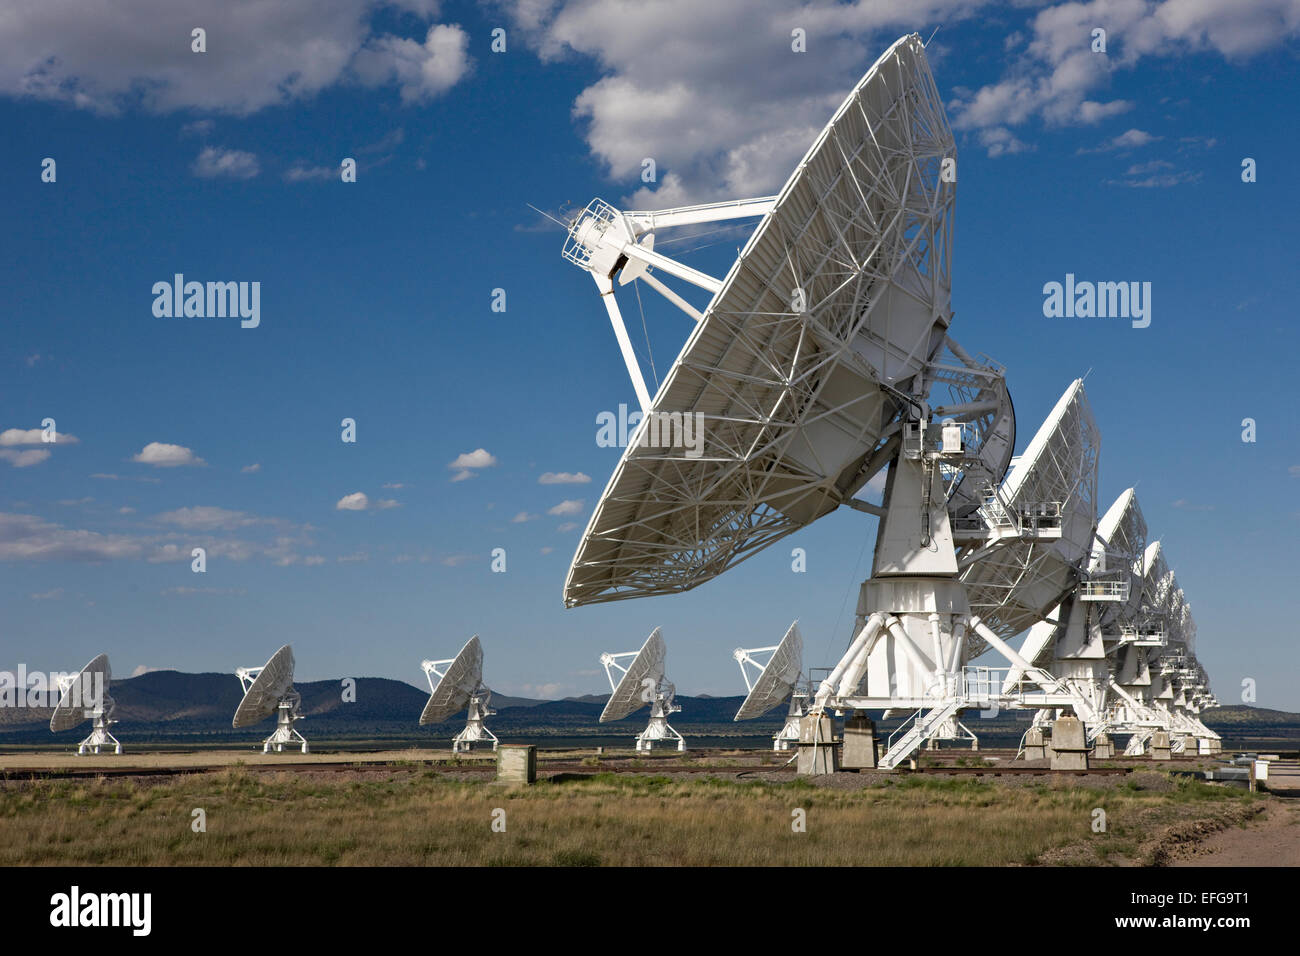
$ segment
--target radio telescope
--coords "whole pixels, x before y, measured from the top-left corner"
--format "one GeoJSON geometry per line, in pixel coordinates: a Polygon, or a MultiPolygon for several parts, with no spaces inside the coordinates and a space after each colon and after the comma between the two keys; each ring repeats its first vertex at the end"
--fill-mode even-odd
{"type": "Polygon", "coordinates": [[[112,745],[114,754],[122,754],[121,745],[109,731],[108,726],[116,721],[112,720],[115,702],[108,692],[111,682],[111,668],[106,654],[100,654],[88,663],[74,676],[60,676],[58,680],[60,699],[51,717],[50,730],[56,733],[72,729],[88,719],[92,721],[92,731],[78,746],[78,756],[90,752],[99,755],[102,748],[112,745]]]}
{"type": "Polygon", "coordinates": [[[302,754],[310,753],[308,743],[294,727],[295,722],[302,719],[298,712],[302,697],[293,687],[294,668],[295,664],[291,646],[286,643],[262,667],[238,668],[236,673],[244,689],[244,696],[236,711],[232,723],[233,728],[238,729],[254,725],[274,713],[278,716],[276,730],[264,741],[263,752],[268,753],[273,749],[280,754],[285,746],[300,743],[302,754]]]}
{"type": "Polygon", "coordinates": [[[1006,639],[1044,618],[1077,584],[1096,526],[1096,430],[1080,382],[1074,383],[1008,475],[1017,429],[1002,367],[953,340],[950,274],[956,162],[955,144],[918,35],[896,40],[854,87],[777,195],[656,211],[622,211],[595,199],[570,224],[562,256],[593,276],[644,415],[604,490],[575,553],[562,593],[567,607],[689,590],[842,506],[879,517],[872,577],[862,584],[850,647],[812,697],[807,718],[853,710],[901,710],[913,714],[879,762],[891,769],[928,740],[957,734],[962,710],[997,705],[1041,708],[1076,706],[1071,687],[1011,649],[1006,639]],[[652,289],[695,320],[694,329],[654,396],[647,389],[616,300],[615,280],[652,289]],[[654,235],[673,227],[762,216],[725,278],[710,276],[655,251],[654,235]],[[989,646],[1020,671],[1013,693],[1004,690],[1005,671],[966,665],[989,646]],[[713,297],[702,312],[667,285],[661,275],[704,289],[713,297]],[[888,468],[883,506],[854,497],[870,479],[888,468]],[[685,442],[687,425],[700,428],[703,443],[685,442]]]}
{"type": "Polygon", "coordinates": [[[675,701],[675,686],[665,677],[666,649],[660,629],[656,628],[638,651],[615,654],[605,653],[600,657],[612,689],[611,695],[599,718],[600,723],[626,718],[649,703],[652,710],[647,728],[636,737],[636,751],[648,752],[658,743],[675,743],[678,751],[686,751],[685,741],[677,731],[667,723],[668,714],[680,712],[681,708],[675,701]]]}
{"type": "MultiPolygon", "coordinates": [[[[1076,697],[1074,712],[1085,722],[1089,740],[1110,730],[1111,674],[1116,650],[1133,637],[1122,623],[1132,617],[1140,604],[1142,563],[1147,529],[1133,488],[1120,495],[1098,523],[1084,572],[1068,595],[1040,622],[1032,626],[1019,652],[1027,662],[1041,666],[1060,678],[1076,697]]],[[[1043,710],[1035,716],[1035,726],[1045,726],[1058,712],[1043,710]]],[[[1013,667],[1004,686],[1012,687],[1021,675],[1013,667]]]]}
{"type": "Polygon", "coordinates": [[[799,721],[804,715],[810,692],[808,687],[802,684],[802,637],[797,623],[793,622],[779,645],[750,649],[736,648],[734,658],[739,664],[749,693],[733,719],[739,721],[759,718],[788,699],[789,707],[785,725],[774,737],[773,750],[786,751],[799,740],[799,721]],[[758,658],[765,654],[770,655],[762,664],[758,658]],[[752,678],[751,671],[758,671],[752,678]]]}
{"type": "Polygon", "coordinates": [[[431,695],[420,716],[419,725],[424,726],[440,723],[468,708],[467,725],[452,739],[452,752],[470,752],[476,744],[490,741],[494,752],[498,746],[498,738],[483,725],[484,718],[496,714],[490,707],[491,692],[482,682],[483,654],[480,639],[474,634],[454,658],[440,661],[426,660],[420,664],[430,685],[431,695]]]}

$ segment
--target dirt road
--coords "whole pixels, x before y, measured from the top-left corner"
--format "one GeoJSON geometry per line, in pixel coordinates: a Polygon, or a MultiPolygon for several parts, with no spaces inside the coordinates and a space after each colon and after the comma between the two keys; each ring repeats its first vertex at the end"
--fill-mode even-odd
{"type": "Polygon", "coordinates": [[[1180,867],[1223,866],[1300,866],[1300,798],[1275,798],[1265,812],[1250,825],[1223,830],[1211,835],[1200,843],[1194,853],[1171,864],[1180,867]]]}

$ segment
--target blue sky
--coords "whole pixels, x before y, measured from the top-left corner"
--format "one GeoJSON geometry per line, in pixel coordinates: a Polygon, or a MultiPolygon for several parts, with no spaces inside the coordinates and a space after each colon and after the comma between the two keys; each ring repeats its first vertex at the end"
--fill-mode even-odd
{"type": "MultiPolygon", "coordinates": [[[[883,11],[876,4],[675,4],[464,4],[339,2],[325,18],[295,0],[274,8],[138,0],[68,20],[61,0],[24,10],[0,26],[0,198],[8,223],[0,253],[6,313],[0,356],[0,431],[37,429],[47,416],[77,441],[53,446],[0,440],[0,667],[70,669],[104,649],[121,677],[142,666],[217,671],[261,663],[283,641],[294,643],[301,678],[383,675],[420,683],[419,659],[451,655],[474,632],[484,639],[487,681],[502,693],[555,696],[605,690],[599,652],[635,649],[659,625],[669,645],[669,675],[683,693],[743,691],[731,648],[775,643],[798,617],[811,664],[832,663],[848,637],[859,582],[869,574],[875,518],[838,512],[692,593],[564,611],[559,594],[579,534],[620,452],[596,446],[596,414],[636,400],[591,281],[559,256],[562,237],[525,204],[556,211],[600,196],[633,209],[774,192],[843,95],[898,34],[934,31],[930,62],[959,142],[953,335],[1007,365],[1023,446],[1069,382],[1082,373],[1101,432],[1101,509],[1134,482],[1153,537],[1160,536],[1199,624],[1199,654],[1225,704],[1253,677],[1260,705],[1300,710],[1296,533],[1300,530],[1297,388],[1285,362],[1300,343],[1290,316],[1298,296],[1294,110],[1300,7],[1294,0],[1250,0],[1228,14],[1194,0],[1012,5],[934,0],[883,11]],[[1152,282],[1153,323],[1042,317],[1042,285],[1065,277],[1152,282]],[[179,272],[194,280],[261,282],[261,325],[248,330],[233,319],[155,318],[151,287],[179,272]],[[209,52],[191,53],[189,27],[207,22],[209,52]],[[208,547],[207,573],[190,572],[189,547],[208,547]],[[1093,25],[1108,28],[1106,55],[1088,50],[1093,25]],[[808,550],[808,573],[790,572],[790,548],[808,550]],[[358,160],[357,183],[338,181],[341,158],[358,160]],[[794,27],[808,30],[808,54],[789,51],[794,27]],[[587,483],[541,483],[545,473],[588,476],[587,483]],[[490,551],[506,548],[507,573],[490,572],[490,551]],[[1241,182],[1242,158],[1257,160],[1258,182],[1241,182]],[[357,420],[357,443],[339,440],[344,417],[357,420]],[[57,160],[57,182],[40,181],[43,157],[57,160]],[[658,182],[640,181],[645,156],[656,158],[658,182]],[[1241,442],[1244,417],[1257,420],[1258,442],[1241,442]],[[506,29],[507,52],[490,51],[495,27],[506,29]],[[506,290],[506,312],[490,309],[496,288],[506,290]],[[338,507],[363,493],[366,509],[338,507]]],[[[645,298],[653,357],[661,377],[689,330],[680,312],[645,298]]],[[[724,233],[677,245],[695,267],[721,276],[744,238],[724,233]]],[[[634,296],[622,300],[638,350],[646,352],[634,296]]]]}

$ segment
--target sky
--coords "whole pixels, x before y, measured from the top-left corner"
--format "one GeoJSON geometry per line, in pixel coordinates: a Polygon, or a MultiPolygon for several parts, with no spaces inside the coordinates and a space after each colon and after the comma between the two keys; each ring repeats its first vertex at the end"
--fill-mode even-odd
{"type": "MultiPolygon", "coordinates": [[[[597,415],[637,401],[590,278],[560,257],[564,231],[528,207],[571,211],[596,195],[629,209],[774,194],[856,80],[898,35],[920,32],[957,140],[959,168],[953,270],[954,338],[1006,366],[1023,448],[1069,382],[1082,374],[1101,433],[1101,510],[1131,485],[1197,617],[1199,655],[1222,702],[1239,703],[1243,679],[1255,681],[1258,705],[1300,711],[1296,532],[1300,532],[1300,390],[1281,359],[1297,351],[1297,185],[1300,0],[836,3],[763,0],[440,3],[424,0],[204,4],[193,0],[131,0],[90,10],[72,0],[18,4],[0,24],[0,284],[0,669],[68,670],[107,650],[118,678],[153,667],[215,672],[262,664],[281,643],[293,643],[300,680],[376,675],[421,683],[420,659],[450,657],[475,632],[484,641],[486,682],[500,693],[548,698],[608,690],[598,655],[635,649],[661,625],[678,693],[742,694],[732,648],[774,644],[798,618],[808,666],[833,663],[849,639],[859,583],[868,576],[876,519],[844,508],[690,593],[564,610],[560,591],[579,536],[621,452],[596,444],[597,415]],[[1077,279],[1151,282],[1152,323],[1141,330],[1122,319],[1045,317],[1043,285],[1077,279]],[[258,320],[156,316],[154,285],[185,280],[259,283],[258,320]],[[807,572],[791,571],[793,547],[807,551],[807,572]],[[191,548],[206,548],[206,571],[192,571],[191,548]],[[40,441],[43,420],[54,419],[58,442],[40,441]]],[[[653,390],[686,339],[691,322],[662,300],[623,292],[623,309],[653,390]]],[[[735,229],[690,236],[666,249],[700,270],[723,276],[746,235],[735,229]]]]}

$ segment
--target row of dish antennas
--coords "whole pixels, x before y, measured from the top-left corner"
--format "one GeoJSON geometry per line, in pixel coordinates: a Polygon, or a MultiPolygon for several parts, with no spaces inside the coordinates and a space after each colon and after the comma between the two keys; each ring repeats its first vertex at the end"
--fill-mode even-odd
{"type": "MultiPolygon", "coordinates": [[[[954,341],[951,264],[957,179],[946,175],[957,149],[921,38],[911,33],[893,42],[852,89],[776,195],[657,210],[620,210],[597,198],[568,220],[561,255],[593,279],[644,416],[597,503],[571,563],[562,594],[567,607],[685,592],[705,584],[763,549],[838,510],[851,509],[878,517],[872,576],[861,584],[853,633],[839,660],[806,700],[813,747],[826,746],[831,714],[912,713],[880,761],[889,768],[933,740],[974,738],[960,720],[963,710],[999,707],[1077,714],[1093,735],[1112,725],[1116,732],[1167,719],[1134,689],[1161,676],[1121,628],[1147,626],[1133,615],[1117,547],[1096,548],[1099,433],[1077,379],[1015,462],[1016,418],[1002,367],[954,341]],[[651,395],[617,301],[619,286],[647,287],[695,321],[676,359],[651,395]],[[759,219],[736,259],[720,277],[665,255],[667,229],[759,219]],[[663,423],[698,421],[699,446],[686,455],[662,434],[663,423]],[[878,476],[887,477],[880,505],[855,496],[878,476]],[[1028,658],[1008,641],[1042,624],[1028,658]],[[988,650],[1006,659],[1001,669],[973,665],[988,650]]],[[[1208,688],[1191,682],[1189,712],[1204,703],[1208,688]]],[[[777,693],[762,674],[750,688],[760,697],[777,693]]],[[[647,322],[645,351],[655,371],[647,322]]],[[[1175,601],[1160,612],[1173,622],[1175,601]]]]}
{"type": "MultiPolygon", "coordinates": [[[[453,659],[421,662],[430,684],[431,695],[419,718],[420,726],[440,723],[468,708],[467,726],[453,739],[453,751],[463,752],[489,742],[495,751],[498,739],[483,726],[483,719],[496,713],[489,706],[491,691],[482,684],[482,649],[478,636],[473,636],[453,659]]],[[[295,662],[291,645],[285,644],[263,666],[238,668],[236,672],[244,691],[231,723],[234,729],[248,728],[275,714],[277,727],[263,743],[263,753],[283,752],[287,746],[309,754],[309,744],[295,726],[303,717],[300,712],[302,697],[293,685],[295,662]]],[[[51,732],[65,732],[90,719],[93,732],[78,745],[78,754],[122,752],[121,745],[108,729],[116,703],[108,692],[112,677],[108,657],[102,653],[86,665],[76,676],[59,678],[60,698],[51,718],[51,732]]]]}
{"type": "MultiPolygon", "coordinates": [[[[661,743],[675,744],[678,750],[686,750],[683,738],[667,723],[667,716],[681,709],[674,701],[675,688],[665,677],[666,648],[659,629],[655,630],[638,652],[601,655],[613,692],[600,717],[601,722],[623,719],[649,703],[651,715],[648,727],[636,739],[636,749],[645,751],[661,743]]],[[[481,746],[497,749],[498,739],[483,723],[497,712],[490,708],[491,691],[483,684],[483,652],[480,638],[475,634],[452,659],[422,661],[421,665],[430,686],[430,697],[419,718],[420,727],[443,723],[462,711],[467,711],[466,725],[452,740],[453,752],[467,752],[481,746]]],[[[295,662],[291,645],[284,645],[262,666],[236,669],[244,693],[231,724],[235,730],[252,726],[276,714],[275,731],[263,742],[263,753],[283,752],[286,746],[309,753],[309,744],[295,726],[300,719],[301,695],[293,686],[295,662]]],[[[108,731],[116,703],[108,693],[112,673],[106,653],[89,662],[76,676],[60,680],[61,699],[51,719],[51,732],[68,731],[88,719],[93,720],[93,732],[79,745],[78,754],[106,752],[108,745],[119,755],[122,746],[108,731]]]]}

